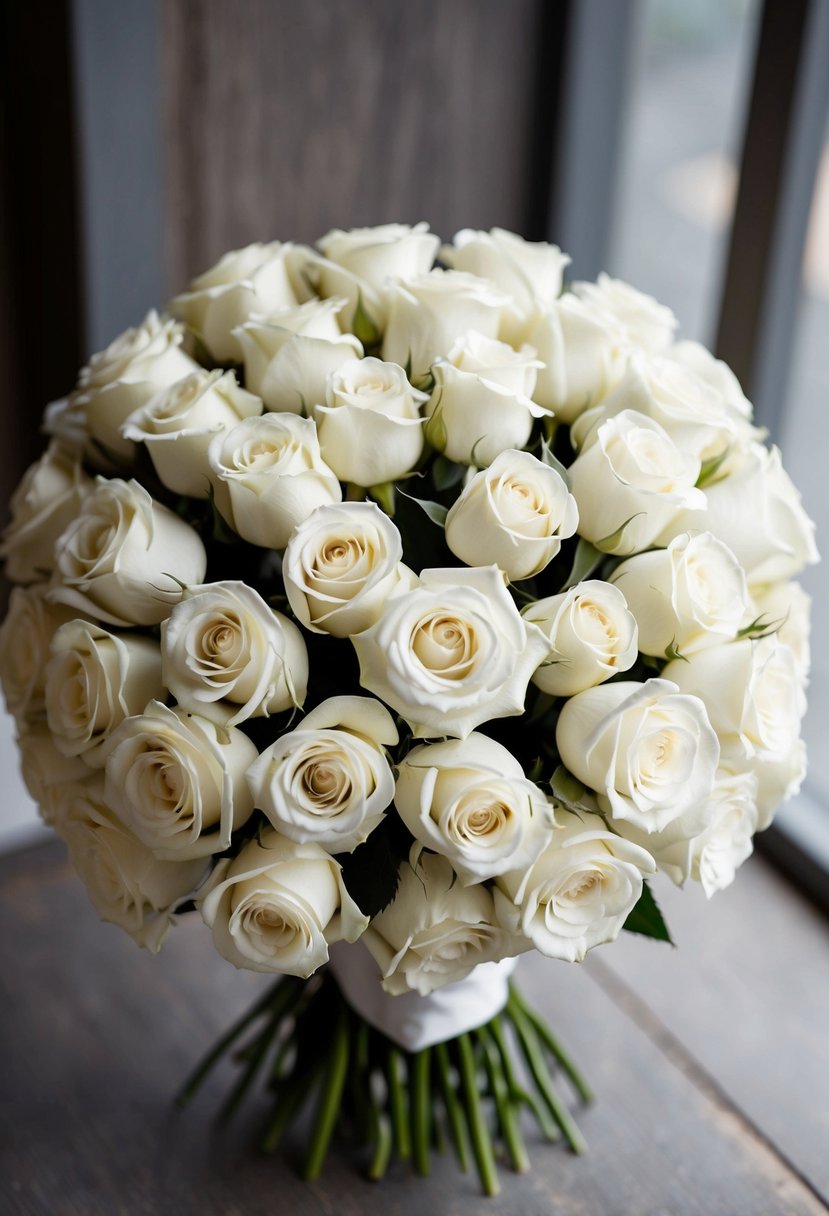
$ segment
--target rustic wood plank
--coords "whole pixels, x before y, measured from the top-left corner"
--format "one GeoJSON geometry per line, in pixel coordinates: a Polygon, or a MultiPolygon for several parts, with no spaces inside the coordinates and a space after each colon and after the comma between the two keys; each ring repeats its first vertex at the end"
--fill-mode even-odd
{"type": "Polygon", "coordinates": [[[165,71],[170,285],[178,288],[228,249],[255,240],[274,238],[311,241],[331,228],[425,219],[447,239],[460,227],[526,227],[536,166],[538,121],[553,124],[554,114],[536,114],[537,62],[551,28],[540,0],[452,0],[422,0],[410,5],[371,0],[298,4],[290,0],[168,0],[162,7],[165,71]]]}
{"type": "Polygon", "coordinates": [[[659,898],[679,949],[665,950],[629,934],[612,949],[594,954],[597,980],[602,983],[604,970],[627,989],[630,1014],[636,1018],[636,1002],[653,1014],[747,1116],[765,1132],[820,1193],[829,1199],[829,1038],[829,924],[758,856],[745,865],[734,885],[708,903],[698,888],[679,891],[666,883],[659,898]]]}
{"type": "Polygon", "coordinates": [[[519,978],[528,994],[547,1011],[587,1068],[601,1100],[581,1118],[593,1152],[584,1160],[530,1141],[534,1170],[522,1179],[503,1171],[504,1192],[496,1204],[481,1200],[473,1178],[456,1173],[451,1161],[439,1159],[429,1181],[414,1180],[403,1167],[395,1168],[380,1190],[361,1180],[342,1151],[336,1151],[319,1184],[301,1184],[286,1160],[262,1158],[249,1144],[263,1111],[257,1101],[230,1129],[217,1131],[212,1122],[223,1078],[218,1077],[190,1111],[173,1112],[170,1092],[210,1040],[261,986],[264,977],[235,972],[214,954],[206,932],[194,917],[175,931],[157,960],[135,950],[119,931],[99,924],[56,844],[0,860],[0,1020],[7,1049],[2,1063],[5,1100],[0,1108],[0,1205],[11,1216],[110,1216],[114,1214],[272,1216],[274,1212],[356,1214],[382,1208],[393,1216],[429,1210],[455,1216],[491,1211],[506,1215],[629,1216],[644,1213],[798,1216],[826,1210],[779,1159],[714,1092],[699,1086],[692,1061],[679,1068],[595,983],[588,969],[522,959],[519,978]]]}

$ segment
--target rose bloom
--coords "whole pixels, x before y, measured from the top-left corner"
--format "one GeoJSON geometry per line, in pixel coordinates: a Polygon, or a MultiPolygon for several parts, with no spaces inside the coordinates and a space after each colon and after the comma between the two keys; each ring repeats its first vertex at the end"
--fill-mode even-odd
{"type": "Polygon", "coordinates": [[[526,452],[508,450],[497,456],[490,466],[473,477],[449,510],[446,520],[446,542],[453,553],[470,566],[496,563],[512,581],[529,578],[543,570],[560,550],[562,540],[575,534],[578,523],[578,509],[560,474],[526,452]]]}
{"type": "Polygon", "coordinates": [[[529,866],[497,878],[494,896],[497,919],[509,933],[522,936],[546,957],[580,962],[595,945],[615,940],[642,892],[643,875],[655,869],[650,853],[608,831],[600,816],[586,813],[575,814],[556,809],[556,822],[551,841],[529,866]]]}
{"type": "Polygon", "coordinates": [[[161,649],[164,683],[180,705],[221,725],[234,726],[250,718],[279,712],[304,704],[308,675],[308,655],[300,630],[289,618],[271,609],[255,590],[239,580],[188,587],[162,627],[161,649]]]}
{"type": "Polygon", "coordinates": [[[315,424],[312,420],[286,414],[266,414],[260,418],[248,418],[229,431],[214,437],[208,453],[218,509],[229,524],[247,542],[267,548],[283,549],[294,529],[319,506],[341,500],[341,490],[337,478],[321,457],[315,424]]]}
{"type": "Polygon", "coordinates": [[[569,696],[595,686],[632,667],[638,655],[636,620],[629,610],[623,594],[614,586],[602,580],[585,580],[563,593],[534,602],[522,610],[522,617],[542,629],[549,642],[549,652],[532,677],[533,683],[545,693],[555,696],[569,696]]]}
{"type": "Polygon", "coordinates": [[[72,620],[58,629],[51,642],[52,657],[45,672],[45,698],[47,719],[58,750],[69,756],[81,756],[93,769],[104,765],[106,740],[125,718],[142,712],[148,701],[166,695],[161,676],[161,659],[157,643],[152,639],[130,634],[115,635],[94,624],[80,620],[72,620]]]}
{"type": "Polygon", "coordinates": [[[220,954],[238,968],[308,977],[328,960],[328,945],[339,940],[354,942],[363,933],[368,921],[345,889],[339,864],[315,843],[298,844],[269,827],[243,847],[236,857],[219,862],[199,903],[203,919],[212,930],[214,945],[220,954]]]}
{"type": "Polygon", "coordinates": [[[535,401],[553,411],[557,420],[571,424],[586,410],[601,401],[621,379],[628,361],[628,345],[616,321],[609,315],[596,309],[569,292],[531,317],[525,328],[526,341],[532,344],[542,362],[533,396],[535,401]]]}
{"type": "Polygon", "coordinates": [[[518,952],[520,946],[495,923],[492,895],[483,885],[464,886],[458,883],[452,868],[445,857],[423,852],[419,858],[401,867],[399,884],[394,901],[372,920],[362,939],[380,968],[383,989],[394,996],[412,990],[425,996],[436,989],[464,978],[480,963],[494,961],[518,952]]]}
{"type": "Polygon", "coordinates": [[[676,684],[666,679],[649,679],[642,683],[625,681],[592,688],[573,696],[564,704],[556,730],[556,742],[563,763],[580,781],[597,792],[599,808],[613,819],[628,820],[648,833],[661,830],[687,810],[710,795],[721,749],[701,699],[680,692],[676,684]]]}
{"type": "Polygon", "coordinates": [[[605,273],[600,273],[596,282],[577,281],[572,284],[573,294],[593,307],[596,313],[606,315],[620,329],[631,346],[656,353],[664,350],[669,346],[678,323],[670,309],[653,298],[620,280],[612,278],[605,273]]]}
{"type": "Polygon", "coordinates": [[[65,756],[56,748],[54,736],[43,719],[31,719],[18,724],[19,733],[16,741],[19,749],[21,775],[27,790],[38,807],[41,818],[46,825],[53,826],[63,813],[66,786],[85,781],[90,777],[90,769],[80,757],[65,756]]]}
{"type": "Polygon", "coordinates": [[[285,550],[282,570],[286,594],[293,612],[302,625],[313,632],[347,637],[366,629],[379,618],[387,599],[417,585],[417,578],[402,562],[402,541],[396,526],[374,503],[356,502],[317,507],[294,531],[285,550]]]}
{"type": "Polygon", "coordinates": [[[394,780],[383,748],[398,743],[398,732],[387,709],[373,698],[342,696],[327,699],[306,715],[300,727],[281,736],[248,769],[247,777],[256,804],[281,833],[300,843],[314,842],[333,853],[352,852],[378,826],[394,796],[394,780]]]}
{"type": "Polygon", "coordinates": [[[392,706],[411,724],[415,738],[445,735],[463,738],[486,719],[523,714],[526,689],[530,676],[548,650],[548,641],[538,627],[523,621],[505,587],[502,574],[495,566],[466,569],[425,570],[420,575],[420,586],[405,595],[389,600],[376,624],[351,638],[360,662],[360,683],[392,706]]]}
{"type": "Polygon", "coordinates": [[[417,841],[448,859],[464,885],[483,881],[505,872],[528,865],[550,838],[553,821],[551,808],[541,790],[526,778],[520,764],[506,748],[484,735],[474,732],[465,739],[426,744],[412,749],[399,765],[394,798],[398,813],[417,841]]]}
{"type": "Polygon", "coordinates": [[[206,553],[198,533],[171,511],[155,501],[138,482],[99,478],[97,488],[85,501],[80,514],[69,526],[56,543],[56,574],[49,597],[82,613],[118,626],[157,624],[168,615],[171,605],[180,599],[180,583],[202,582],[206,567],[206,553]]]}
{"type": "Polygon", "coordinates": [[[5,560],[5,576],[14,583],[33,583],[48,577],[54,569],[54,549],[56,540],[79,512],[82,504],[94,488],[94,480],[83,471],[77,454],[70,452],[53,441],[40,459],[27,470],[12,496],[10,504],[11,519],[0,542],[0,559],[5,560]]]}
{"type": "Polygon", "coordinates": [[[498,455],[508,449],[521,449],[529,441],[534,419],[547,415],[548,411],[531,400],[529,396],[510,387],[501,380],[489,379],[487,371],[475,372],[460,368],[447,361],[441,360],[434,364],[435,388],[425,407],[429,419],[426,430],[428,440],[452,461],[483,467],[490,465],[498,455]]]}
{"type": "Polygon", "coordinates": [[[229,846],[232,832],[248,820],[254,806],[243,775],[258,754],[254,745],[237,727],[218,728],[207,720],[153,700],[143,714],[125,719],[109,739],[106,764],[106,801],[117,809],[122,822],[162,860],[187,860],[221,852],[229,846]]]}
{"type": "Polygon", "coordinates": [[[31,719],[45,712],[45,677],[52,639],[59,627],[76,616],[72,610],[62,605],[50,603],[47,597],[47,587],[41,584],[26,588],[16,587],[12,589],[8,612],[0,627],[0,681],[8,710],[19,723],[26,719],[31,719]]]}

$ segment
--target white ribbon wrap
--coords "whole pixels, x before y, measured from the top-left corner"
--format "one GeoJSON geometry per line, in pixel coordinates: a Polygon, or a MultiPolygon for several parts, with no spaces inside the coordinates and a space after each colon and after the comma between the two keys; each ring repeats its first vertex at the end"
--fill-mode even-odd
{"type": "Polygon", "coordinates": [[[479,964],[466,978],[438,989],[425,997],[415,992],[392,996],[381,989],[379,968],[369,951],[359,943],[336,942],[330,948],[330,964],[332,972],[346,1000],[359,1015],[405,1050],[415,1052],[452,1038],[484,1024],[504,1008],[508,994],[508,981],[517,963],[516,957],[479,964]]]}

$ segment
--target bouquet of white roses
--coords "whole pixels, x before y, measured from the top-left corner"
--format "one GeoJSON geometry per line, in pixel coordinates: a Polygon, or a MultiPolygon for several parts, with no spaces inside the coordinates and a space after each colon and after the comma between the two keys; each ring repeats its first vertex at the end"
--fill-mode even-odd
{"type": "Polygon", "coordinates": [[[49,446],[16,490],[1,552],[14,587],[0,638],[0,667],[7,704],[17,723],[24,775],[45,820],[61,836],[98,912],[155,952],[181,915],[197,911],[231,964],[283,977],[209,1055],[185,1093],[252,1027],[229,1111],[261,1074],[273,1093],[264,1143],[271,1148],[310,1092],[319,1096],[305,1173],[316,1175],[337,1121],[355,1125],[371,1147],[370,1175],[380,1177],[393,1149],[425,1171],[432,1137],[444,1122],[465,1165],[470,1147],[487,1191],[498,1189],[493,1154],[501,1144],[517,1170],[528,1165],[518,1115],[527,1106],[546,1135],[583,1146],[555,1079],[562,1074],[583,1098],[587,1088],[546,1025],[506,980],[513,958],[527,950],[573,962],[625,929],[668,938],[646,879],[658,870],[713,893],[729,883],[779,803],[797,789],[805,765],[800,729],[808,667],[808,599],[793,577],[816,556],[811,522],[732,373],[695,342],[676,342],[671,311],[611,278],[562,285],[566,255],[507,233],[463,231],[446,247],[424,225],[329,232],[315,249],[278,241],[229,254],[168,305],[89,360],[69,398],[46,411],[49,446]]]}

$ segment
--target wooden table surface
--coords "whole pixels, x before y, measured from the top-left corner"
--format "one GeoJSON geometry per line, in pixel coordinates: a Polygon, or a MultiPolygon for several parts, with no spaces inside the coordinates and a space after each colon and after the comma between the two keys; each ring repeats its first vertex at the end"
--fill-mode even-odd
{"type": "Polygon", "coordinates": [[[217,1075],[190,1110],[173,1110],[170,1096],[198,1056],[262,986],[262,977],[237,972],[214,953],[207,932],[193,916],[173,932],[157,959],[137,950],[119,930],[99,924],[56,841],[0,860],[0,1019],[4,1046],[0,1077],[0,1213],[4,1216],[243,1216],[397,1214],[533,1216],[797,1216],[829,1210],[829,926],[758,858],[748,863],[735,886],[708,904],[694,893],[664,890],[662,901],[680,948],[676,950],[629,936],[577,967],[526,956],[517,975],[527,995],[543,1009],[589,1075],[599,1100],[579,1118],[591,1148],[585,1159],[529,1139],[533,1170],[522,1178],[502,1169],[502,1195],[493,1201],[480,1197],[474,1176],[459,1174],[452,1159],[436,1157],[432,1176],[424,1182],[397,1165],[379,1187],[362,1180],[343,1151],[334,1152],[319,1183],[304,1185],[294,1173],[295,1155],[264,1157],[252,1146],[263,1111],[256,1099],[231,1127],[218,1129],[212,1119],[229,1075],[217,1075]]]}

